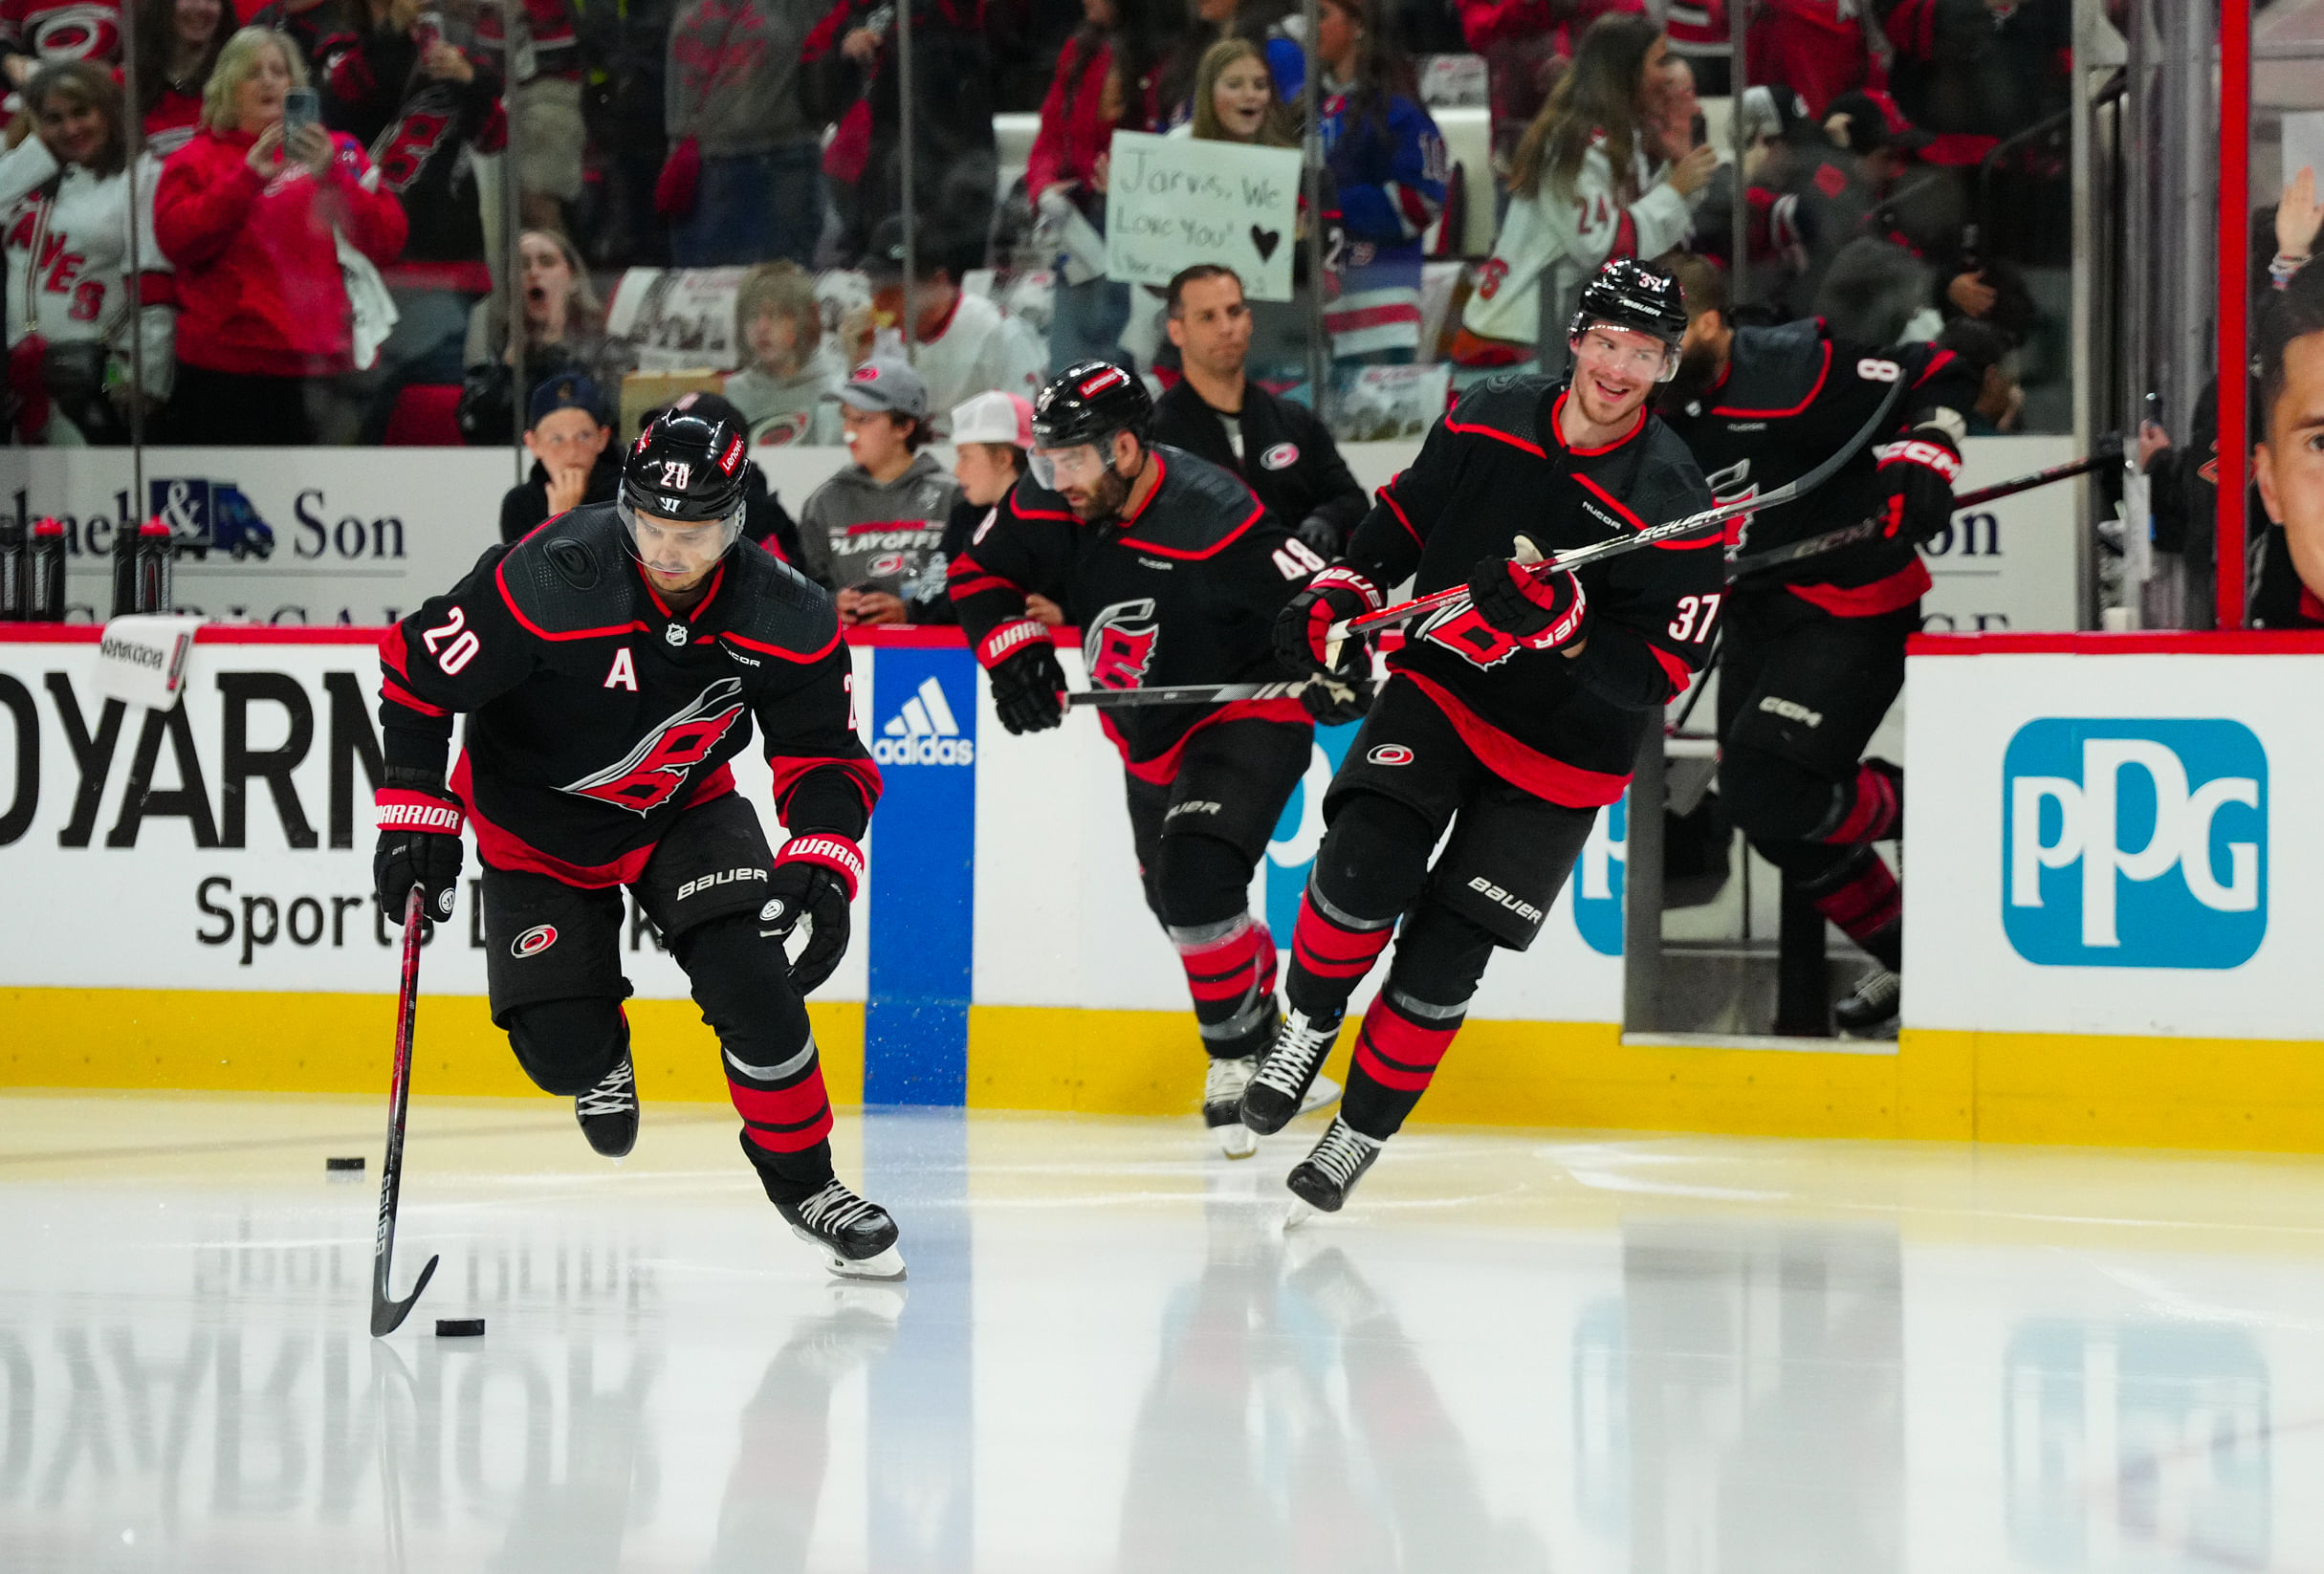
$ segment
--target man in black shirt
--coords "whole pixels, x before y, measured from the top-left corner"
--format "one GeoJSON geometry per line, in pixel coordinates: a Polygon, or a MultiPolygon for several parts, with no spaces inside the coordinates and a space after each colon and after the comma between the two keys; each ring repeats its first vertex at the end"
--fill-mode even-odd
{"type": "Polygon", "coordinates": [[[1338,555],[1367,507],[1367,498],[1339,453],[1327,428],[1306,406],[1282,399],[1244,378],[1253,320],[1239,275],[1227,267],[1203,263],[1178,272],[1167,288],[1168,336],[1181,353],[1184,378],[1155,404],[1154,441],[1181,448],[1239,476],[1273,514],[1314,550],[1327,557],[1338,555]]]}

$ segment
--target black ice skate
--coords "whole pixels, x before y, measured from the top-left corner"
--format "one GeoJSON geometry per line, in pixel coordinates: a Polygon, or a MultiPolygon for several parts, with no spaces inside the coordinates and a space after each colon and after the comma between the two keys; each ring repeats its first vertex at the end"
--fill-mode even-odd
{"type": "MultiPolygon", "coordinates": [[[[1274,1045],[1243,1093],[1240,1124],[1260,1135],[1273,1135],[1304,1109],[1319,1106],[1306,1102],[1318,1080],[1317,1074],[1336,1039],[1340,1020],[1315,1018],[1295,1010],[1285,1012],[1274,1045]]],[[[1331,1096],[1338,1094],[1336,1084],[1331,1084],[1331,1096]]]]}
{"type": "Polygon", "coordinates": [[[899,1229],[884,1209],[858,1196],[835,1177],[805,1197],[795,1201],[775,1200],[778,1212],[797,1235],[826,1253],[828,1270],[842,1278],[898,1281],[905,1278],[905,1263],[896,1249],[899,1229]]]}
{"type": "Polygon", "coordinates": [[[593,1150],[608,1158],[624,1158],[633,1149],[640,1123],[640,1107],[636,1093],[633,1064],[625,1045],[616,1064],[595,1086],[576,1099],[576,1117],[593,1150]]]}
{"type": "Polygon", "coordinates": [[[1861,978],[1853,993],[1835,1004],[1833,1016],[1842,1036],[1853,1038],[1892,1038],[1897,1035],[1900,1012],[1900,975],[1886,969],[1876,967],[1861,978]]]}
{"type": "Polygon", "coordinates": [[[1301,1223],[1311,1212],[1335,1213],[1342,1209],[1349,1191],[1379,1156],[1384,1143],[1356,1131],[1343,1119],[1335,1118],[1326,1134],[1306,1157],[1291,1170],[1285,1183],[1298,1200],[1285,1221],[1286,1227],[1301,1223]]]}

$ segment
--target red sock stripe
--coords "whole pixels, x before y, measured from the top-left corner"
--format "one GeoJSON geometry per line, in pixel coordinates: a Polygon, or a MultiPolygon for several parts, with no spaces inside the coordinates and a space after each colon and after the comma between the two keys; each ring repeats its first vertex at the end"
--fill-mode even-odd
{"type": "Polygon", "coordinates": [[[1392,1090],[1416,1093],[1425,1089],[1457,1033],[1458,1024],[1444,1028],[1422,1027],[1394,1010],[1384,995],[1376,998],[1365,1016],[1354,1053],[1354,1063],[1378,1083],[1392,1090]]]}
{"type": "Polygon", "coordinates": [[[1294,954],[1296,961],[1309,972],[1329,978],[1359,978],[1370,970],[1393,936],[1392,926],[1364,932],[1346,929],[1320,913],[1304,896],[1294,929],[1294,954]]]}
{"type": "Polygon", "coordinates": [[[1262,967],[1271,976],[1273,946],[1264,927],[1246,920],[1239,929],[1219,940],[1178,948],[1193,998],[1199,1004],[1244,998],[1256,989],[1262,967]]]}
{"type": "Polygon", "coordinates": [[[1901,915],[1900,887],[1886,864],[1875,856],[1858,875],[1837,889],[1814,899],[1816,909],[1859,943],[1898,922],[1901,915]]]}
{"type": "Polygon", "coordinates": [[[802,1078],[785,1086],[772,1089],[750,1085],[729,1076],[730,1098],[746,1125],[748,1138],[765,1149],[779,1152],[797,1151],[813,1146],[831,1131],[832,1119],[819,1060],[802,1078]]]}
{"type": "Polygon", "coordinates": [[[1853,844],[1881,840],[1894,831],[1898,806],[1894,781],[1886,775],[1866,764],[1860,766],[1853,785],[1853,802],[1839,826],[1825,839],[1830,844],[1853,844]]]}

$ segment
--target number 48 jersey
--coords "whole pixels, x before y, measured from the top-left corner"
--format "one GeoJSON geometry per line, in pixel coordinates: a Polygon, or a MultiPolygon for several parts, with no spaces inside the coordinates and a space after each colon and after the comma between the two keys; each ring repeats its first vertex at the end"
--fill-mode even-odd
{"type": "Polygon", "coordinates": [[[730,766],[757,722],[775,779],[776,810],[792,834],[823,829],[861,839],[882,783],[855,728],[848,654],[827,596],[759,548],[741,543],[720,562],[707,597],[687,613],[671,612],[642,576],[613,505],[586,505],[551,520],[513,545],[490,548],[463,581],[389,629],[382,643],[384,747],[386,765],[441,774],[455,712],[470,717],[452,786],[469,807],[482,859],[493,867],[538,872],[582,887],[632,882],[678,814],[734,790],[730,766]]]}
{"type": "MultiPolygon", "coordinates": [[[[967,636],[989,667],[1005,658],[1010,631],[1022,628],[1028,593],[1048,597],[1081,631],[1091,686],[1118,689],[1285,679],[1274,653],[1270,631],[1277,613],[1324,562],[1279,523],[1234,474],[1176,448],[1154,444],[1147,451],[1162,476],[1142,508],[1129,517],[1085,524],[1063,500],[1026,478],[989,515],[949,571],[949,590],[967,636]]],[[[1183,741],[1199,728],[1237,718],[1309,724],[1300,701],[1282,698],[1214,705],[1152,706],[1101,714],[1131,775],[1155,782],[1172,779],[1183,741]]]]}

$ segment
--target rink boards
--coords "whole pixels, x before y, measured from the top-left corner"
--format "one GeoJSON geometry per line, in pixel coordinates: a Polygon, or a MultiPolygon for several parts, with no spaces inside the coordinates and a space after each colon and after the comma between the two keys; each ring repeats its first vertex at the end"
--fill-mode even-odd
{"type": "MultiPolygon", "coordinates": [[[[2324,681],[2324,648],[2278,640],[2269,652],[2098,655],[2090,641],[1929,641],[1915,659],[1907,710],[1914,835],[1908,888],[1908,1027],[1901,1043],[1790,1051],[1621,1041],[1624,806],[1605,815],[1532,951],[1497,955],[1457,1052],[1423,1109],[1435,1121],[2324,1149],[2324,1101],[2303,970],[2315,950],[2318,843],[2301,815],[2324,771],[2299,699],[2324,681]]],[[[244,629],[205,633],[182,710],[129,713],[96,694],[88,630],[0,645],[0,1083],[365,1092],[383,1084],[394,953],[369,901],[376,668],[370,631],[244,629]]],[[[859,723],[887,780],[848,958],[812,1005],[838,1100],[1139,1113],[1190,1109],[1200,1064],[1175,958],[1142,904],[1116,757],[1089,714],[1039,737],[1009,737],[956,635],[897,629],[854,647],[859,723]]],[[[461,908],[425,953],[420,1087],[472,1095],[529,1091],[486,1011],[472,861],[461,908]]],[[[723,1098],[714,1051],[675,966],[639,920],[625,943],[642,1084],[651,1098],[723,1098]]],[[[1319,796],[1352,730],[1326,731],[1264,861],[1253,896],[1283,943],[1320,831],[1319,796]]],[[[752,746],[735,764],[739,790],[769,817],[766,769],[752,746]]]]}

